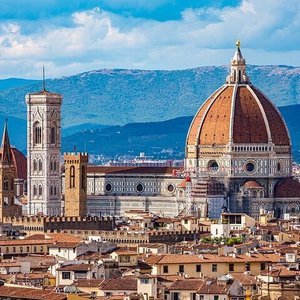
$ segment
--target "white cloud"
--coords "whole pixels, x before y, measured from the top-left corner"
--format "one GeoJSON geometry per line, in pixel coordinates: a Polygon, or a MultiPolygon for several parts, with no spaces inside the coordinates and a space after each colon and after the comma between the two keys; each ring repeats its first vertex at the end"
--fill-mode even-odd
{"type": "Polygon", "coordinates": [[[71,17],[71,25],[55,25],[36,22],[36,27],[40,29],[30,33],[23,30],[28,24],[13,22],[7,22],[0,25],[0,53],[1,77],[13,76],[24,77],[40,77],[40,68],[44,63],[47,67],[49,76],[62,76],[92,69],[104,68],[120,68],[173,69],[195,67],[201,65],[212,65],[227,64],[234,50],[234,43],[237,38],[241,39],[243,51],[249,63],[256,64],[287,64],[300,65],[298,56],[300,45],[300,2],[296,0],[285,1],[269,0],[244,0],[239,7],[186,9],[179,20],[161,22],[147,19],[139,19],[117,15],[97,8],[86,11],[73,13],[71,17]],[[23,66],[17,69],[18,64],[23,66]]]}

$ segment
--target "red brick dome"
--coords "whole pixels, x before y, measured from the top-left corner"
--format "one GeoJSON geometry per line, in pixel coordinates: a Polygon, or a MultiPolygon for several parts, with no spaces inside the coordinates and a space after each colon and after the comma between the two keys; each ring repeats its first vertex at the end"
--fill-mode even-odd
{"type": "Polygon", "coordinates": [[[274,197],[277,198],[299,198],[300,196],[300,183],[292,178],[286,178],[281,180],[276,184],[274,192],[274,197]]]}
{"type": "Polygon", "coordinates": [[[26,179],[27,177],[27,160],[24,154],[17,149],[15,148],[11,148],[12,154],[12,158],[14,163],[16,174],[16,178],[22,179],[26,179]]]}
{"type": "Polygon", "coordinates": [[[238,47],[231,63],[231,73],[227,78],[226,84],[221,87],[208,98],[200,108],[196,114],[190,126],[187,137],[187,146],[197,146],[226,145],[231,142],[238,144],[267,144],[270,140],[274,145],[283,146],[290,146],[290,139],[287,127],[279,111],[265,95],[251,84],[245,72],[246,65],[241,53],[238,44],[238,47]]]}

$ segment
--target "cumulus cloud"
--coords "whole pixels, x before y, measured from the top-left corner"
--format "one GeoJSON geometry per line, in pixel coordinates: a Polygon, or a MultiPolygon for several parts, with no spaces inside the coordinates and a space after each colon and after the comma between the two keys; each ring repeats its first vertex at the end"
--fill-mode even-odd
{"type": "MultiPolygon", "coordinates": [[[[184,7],[180,13],[180,18],[161,21],[150,18],[139,18],[129,15],[119,14],[97,6],[92,9],[72,11],[66,18],[67,22],[56,22],[62,17],[57,15],[47,22],[43,20],[5,20],[0,25],[0,57],[1,77],[40,77],[40,67],[46,64],[48,76],[62,76],[99,68],[135,68],[158,69],[178,69],[194,67],[201,65],[214,65],[227,64],[231,57],[236,39],[240,38],[242,42],[243,52],[250,64],[284,64],[299,65],[300,5],[299,0],[290,0],[287,5],[286,1],[268,0],[244,0],[238,6],[184,7]],[[17,68],[17,64],[23,67],[17,68]]],[[[141,6],[147,2],[140,0],[136,0],[136,5],[149,10],[169,4],[169,0],[156,0],[151,2],[153,7],[141,6]]],[[[118,1],[111,1],[110,6],[117,5],[118,1]]]]}

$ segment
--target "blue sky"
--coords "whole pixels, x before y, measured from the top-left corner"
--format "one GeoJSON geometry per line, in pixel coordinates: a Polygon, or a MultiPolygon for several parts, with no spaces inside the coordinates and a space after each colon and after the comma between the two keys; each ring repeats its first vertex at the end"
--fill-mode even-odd
{"type": "Polygon", "coordinates": [[[0,0],[0,78],[14,77],[40,78],[42,65],[46,67],[47,77],[59,77],[102,68],[174,69],[182,69],[208,65],[221,65],[228,64],[233,54],[236,39],[241,39],[242,51],[249,64],[283,64],[300,66],[300,0],[143,0],[21,0],[0,0]]]}

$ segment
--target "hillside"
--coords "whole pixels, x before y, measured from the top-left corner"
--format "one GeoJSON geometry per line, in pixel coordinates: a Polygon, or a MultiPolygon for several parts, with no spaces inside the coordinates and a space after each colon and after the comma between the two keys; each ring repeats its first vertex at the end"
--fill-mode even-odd
{"type": "MultiPolygon", "coordinates": [[[[184,157],[186,134],[193,117],[182,117],[161,122],[142,123],[128,124],[124,126],[113,126],[98,130],[86,130],[67,137],[63,141],[63,147],[64,151],[72,151],[74,145],[78,151],[87,151],[91,154],[101,154],[113,157],[119,155],[137,155],[141,152],[145,152],[148,155],[158,158],[171,159],[169,158],[180,159],[184,157]]],[[[300,162],[300,129],[298,124],[298,120],[300,113],[300,105],[292,105],[294,106],[279,107],[282,114],[285,119],[292,138],[293,148],[293,154],[294,160],[300,162]]]]}
{"type": "MultiPolygon", "coordinates": [[[[201,103],[217,88],[224,83],[228,70],[225,66],[219,67],[203,67],[192,69],[173,71],[118,70],[104,70],[92,71],[68,77],[64,77],[57,79],[47,80],[47,90],[62,93],[64,97],[62,111],[64,127],[76,126],[86,123],[112,125],[123,125],[128,123],[161,121],[189,115],[194,115],[201,103]]],[[[284,66],[248,66],[248,73],[253,83],[259,87],[277,106],[284,106],[294,104],[300,104],[300,68],[284,66]]],[[[41,90],[41,82],[20,82],[19,86],[11,83],[13,87],[2,89],[0,84],[0,110],[2,114],[15,116],[22,119],[26,119],[26,107],[24,98],[26,93],[41,90]]]]}

